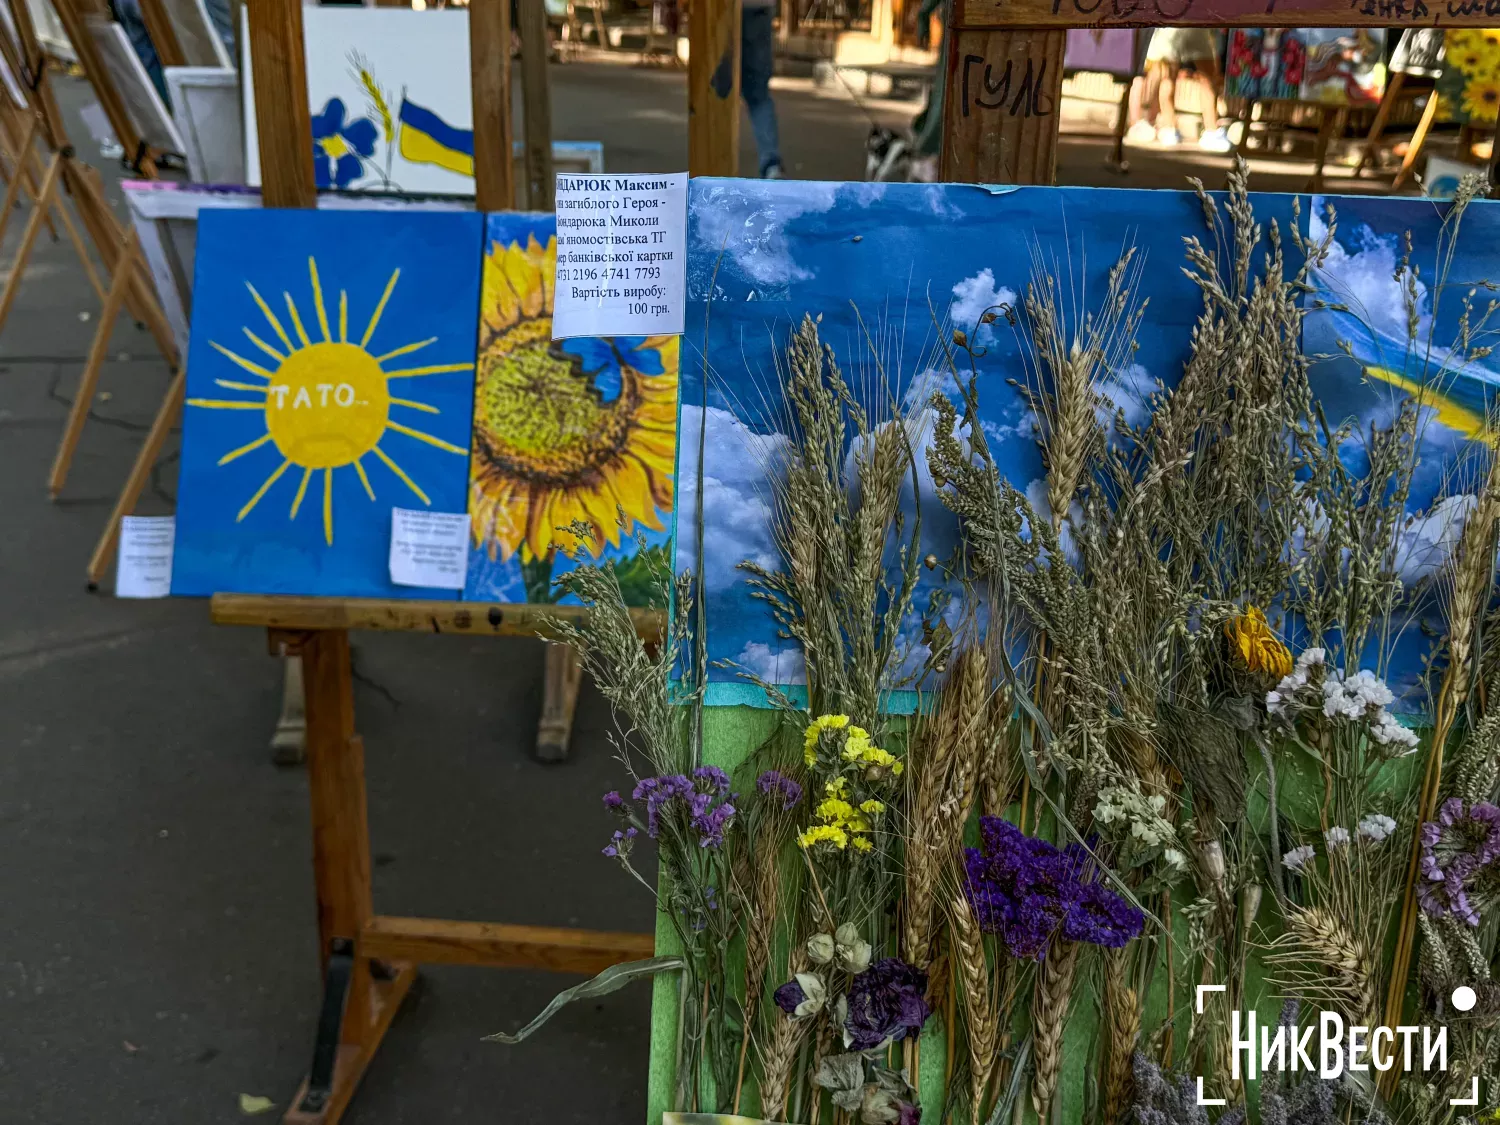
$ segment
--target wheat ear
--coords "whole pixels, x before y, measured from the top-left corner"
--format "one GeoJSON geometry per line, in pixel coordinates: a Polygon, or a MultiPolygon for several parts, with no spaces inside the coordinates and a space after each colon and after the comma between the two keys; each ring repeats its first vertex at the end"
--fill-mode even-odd
{"type": "Polygon", "coordinates": [[[989,970],[979,929],[967,899],[961,895],[955,898],[951,906],[954,940],[963,987],[963,999],[967,1024],[967,1039],[971,1078],[972,1119],[975,1125],[980,1125],[987,1087],[997,1051],[998,1037],[998,1015],[990,983],[989,970]]]}
{"type": "Polygon", "coordinates": [[[785,1105],[789,1091],[791,1074],[797,1053],[809,1021],[794,1020],[779,1013],[773,1026],[769,1041],[762,1058],[762,1074],[760,1086],[761,1115],[768,1121],[785,1121],[785,1105]]]}
{"type": "Polygon", "coordinates": [[[1141,1015],[1137,992],[1128,985],[1128,955],[1124,949],[1110,949],[1104,953],[1104,991],[1108,1036],[1104,1082],[1105,1110],[1104,1121],[1110,1123],[1120,1121],[1133,1100],[1133,1079],[1132,1060],[1140,1027],[1141,1015]]]}
{"type": "Polygon", "coordinates": [[[1277,949],[1266,959],[1270,964],[1289,969],[1292,980],[1301,983],[1308,992],[1320,992],[1339,1002],[1345,1009],[1345,1014],[1353,1024],[1371,1025],[1375,1021],[1378,1004],[1377,960],[1367,942],[1333,911],[1323,907],[1304,909],[1292,907],[1286,911],[1287,932],[1276,944],[1277,949]],[[1309,971],[1309,961],[1316,967],[1309,971]]]}
{"type": "Polygon", "coordinates": [[[1032,1090],[1032,1103],[1039,1122],[1046,1123],[1057,1085],[1061,1067],[1063,1034],[1066,1024],[1080,945],[1057,936],[1053,941],[1037,974],[1033,1020],[1033,1044],[1035,1067],[1032,1090]]]}

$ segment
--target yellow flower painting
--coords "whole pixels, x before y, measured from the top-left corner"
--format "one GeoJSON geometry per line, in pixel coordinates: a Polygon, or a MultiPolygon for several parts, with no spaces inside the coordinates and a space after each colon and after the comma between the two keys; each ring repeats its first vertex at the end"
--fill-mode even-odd
{"type": "Polygon", "coordinates": [[[551,216],[491,215],[483,267],[470,474],[472,547],[469,598],[552,601],[551,580],[577,557],[614,559],[624,581],[640,551],[637,535],[664,560],[673,501],[679,348],[675,336],[552,341],[553,286],[556,263],[555,221],[551,216]]]}
{"type": "Polygon", "coordinates": [[[1445,110],[1452,119],[1463,123],[1494,124],[1500,107],[1500,29],[1456,29],[1446,33],[1444,68],[1436,83],[1445,110]]]}

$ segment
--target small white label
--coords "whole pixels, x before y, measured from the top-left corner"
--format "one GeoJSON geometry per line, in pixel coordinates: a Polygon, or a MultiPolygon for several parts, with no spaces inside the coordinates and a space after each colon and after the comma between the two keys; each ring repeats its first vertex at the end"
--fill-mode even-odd
{"type": "Polygon", "coordinates": [[[170,595],[171,577],[175,539],[175,516],[148,517],[124,516],[121,523],[116,578],[116,596],[123,598],[160,598],[170,595]]]}
{"type": "Polygon", "coordinates": [[[470,518],[467,513],[448,513],[397,508],[392,508],[392,534],[389,558],[390,581],[396,585],[463,590],[466,579],[470,518]]]}
{"type": "Polygon", "coordinates": [[[680,335],[685,325],[685,246],[687,174],[637,175],[582,175],[569,173],[556,176],[557,251],[552,339],[586,336],[680,335]]]}

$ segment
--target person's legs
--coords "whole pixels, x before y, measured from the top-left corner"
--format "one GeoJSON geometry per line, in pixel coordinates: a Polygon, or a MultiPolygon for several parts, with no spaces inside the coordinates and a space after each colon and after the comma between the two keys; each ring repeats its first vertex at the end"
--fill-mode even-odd
{"type": "Polygon", "coordinates": [[[1224,85],[1223,76],[1216,57],[1211,55],[1193,60],[1194,78],[1200,88],[1200,95],[1203,105],[1203,130],[1199,139],[1199,146],[1208,151],[1225,153],[1231,151],[1233,147],[1228,135],[1227,127],[1219,107],[1224,85]]]}
{"type": "Polygon", "coordinates": [[[1158,128],[1158,135],[1166,142],[1176,143],[1175,139],[1180,139],[1180,134],[1175,106],[1176,83],[1179,72],[1177,63],[1162,59],[1157,65],[1160,74],[1157,103],[1158,109],[1156,121],[1158,128]]]}
{"type": "Polygon", "coordinates": [[[125,32],[134,50],[164,103],[170,103],[162,69],[139,6],[139,0],[113,0],[112,6],[117,21],[125,32]]]}
{"type": "Polygon", "coordinates": [[[773,9],[768,6],[744,6],[742,10],[741,93],[746,105],[755,139],[758,156],[758,174],[763,177],[769,174],[779,174],[781,164],[777,118],[769,87],[774,61],[773,9]]]}

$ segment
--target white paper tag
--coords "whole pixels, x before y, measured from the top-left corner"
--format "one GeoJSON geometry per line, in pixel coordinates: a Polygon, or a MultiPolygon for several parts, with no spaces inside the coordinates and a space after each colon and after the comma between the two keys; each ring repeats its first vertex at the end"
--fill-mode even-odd
{"type": "Polygon", "coordinates": [[[470,518],[467,513],[449,513],[397,508],[392,508],[392,534],[389,558],[390,581],[396,585],[463,590],[466,579],[470,518]]]}
{"type": "Polygon", "coordinates": [[[120,598],[157,598],[169,596],[170,592],[175,534],[175,516],[146,517],[123,516],[120,530],[115,593],[120,598]]]}
{"type": "Polygon", "coordinates": [[[552,339],[587,336],[677,335],[683,333],[685,318],[685,246],[687,173],[653,175],[594,175],[558,174],[556,179],[557,249],[552,339]]]}

